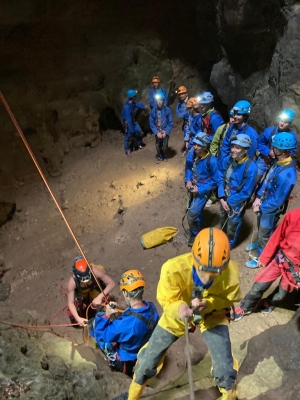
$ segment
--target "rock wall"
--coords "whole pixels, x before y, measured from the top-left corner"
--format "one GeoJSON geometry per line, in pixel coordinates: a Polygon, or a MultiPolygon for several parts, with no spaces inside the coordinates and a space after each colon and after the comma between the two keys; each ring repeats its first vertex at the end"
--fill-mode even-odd
{"type": "Polygon", "coordinates": [[[252,102],[252,110],[250,118],[251,123],[261,132],[264,127],[274,123],[280,110],[284,108],[293,108],[297,114],[294,124],[294,129],[300,134],[300,60],[299,56],[300,46],[300,5],[293,1],[251,1],[233,0],[231,1],[219,1],[218,6],[220,35],[223,47],[223,58],[213,66],[210,80],[224,103],[231,107],[237,99],[245,98],[252,102]]]}

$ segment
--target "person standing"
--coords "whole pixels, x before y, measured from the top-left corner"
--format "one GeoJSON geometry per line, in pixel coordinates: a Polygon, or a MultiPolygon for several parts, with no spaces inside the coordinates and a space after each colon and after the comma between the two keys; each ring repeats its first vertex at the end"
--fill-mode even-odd
{"type": "Polygon", "coordinates": [[[259,309],[262,313],[267,314],[271,312],[286,298],[288,294],[300,288],[300,209],[296,209],[287,213],[280,224],[270,238],[259,258],[259,265],[262,269],[258,272],[250,289],[241,302],[240,307],[235,309],[235,321],[239,321],[245,315],[249,315],[254,311],[259,309]],[[258,307],[261,299],[264,294],[278,278],[280,278],[279,285],[276,291],[271,293],[263,302],[262,307],[258,307]]]}
{"type": "Polygon", "coordinates": [[[195,238],[202,228],[203,210],[207,201],[212,191],[217,188],[217,182],[218,166],[217,159],[212,155],[210,153],[208,149],[210,142],[208,136],[203,132],[199,132],[193,140],[193,147],[189,152],[186,159],[186,173],[185,177],[186,183],[186,187],[190,196],[190,202],[187,214],[187,219],[189,224],[190,234],[188,242],[188,246],[192,247],[195,238]]]}
{"type": "Polygon", "coordinates": [[[219,158],[223,159],[229,155],[231,150],[231,137],[235,137],[239,134],[246,134],[250,137],[251,141],[251,145],[248,151],[248,155],[253,160],[256,154],[257,146],[258,135],[254,128],[249,125],[248,120],[249,115],[251,111],[251,103],[245,100],[240,100],[235,104],[233,108],[234,118],[234,123],[228,129],[225,136],[221,147],[220,154],[219,158]]]}
{"type": "Polygon", "coordinates": [[[125,134],[124,137],[124,149],[125,153],[130,157],[133,149],[133,143],[139,149],[143,148],[142,138],[143,136],[143,132],[139,124],[136,120],[136,114],[139,109],[143,110],[147,110],[147,106],[141,103],[136,102],[137,91],[130,88],[127,92],[127,97],[128,99],[122,111],[122,117],[125,134]]]}
{"type": "Polygon", "coordinates": [[[272,233],[275,229],[283,210],[287,208],[285,206],[297,180],[297,173],[295,163],[291,157],[291,152],[294,152],[298,142],[292,132],[280,132],[275,135],[272,140],[271,148],[276,160],[270,168],[262,184],[257,193],[256,198],[253,204],[253,211],[257,214],[258,234],[257,241],[251,243],[246,247],[246,251],[250,251],[257,250],[257,257],[254,257],[244,265],[249,268],[258,268],[258,260],[272,233]]]}
{"type": "Polygon", "coordinates": [[[220,114],[214,109],[213,104],[214,99],[213,95],[209,92],[205,92],[200,95],[199,102],[199,106],[201,114],[202,112],[201,119],[201,131],[205,132],[211,142],[217,130],[224,122],[224,121],[220,114]]]}
{"type": "Polygon", "coordinates": [[[298,138],[296,133],[290,129],[295,117],[295,112],[290,109],[285,109],[279,114],[278,119],[278,125],[274,126],[268,127],[262,132],[258,139],[258,145],[257,149],[259,153],[259,156],[257,160],[258,172],[257,180],[259,181],[263,177],[266,172],[269,165],[275,161],[275,155],[272,149],[272,141],[275,136],[279,133],[284,132],[288,132],[294,135],[296,143],[295,149],[291,150],[291,156],[293,156],[297,150],[298,146],[298,138]]]}
{"type": "Polygon", "coordinates": [[[156,105],[156,101],[155,96],[157,93],[163,93],[164,95],[165,105],[168,105],[168,93],[166,89],[160,85],[161,80],[160,79],[158,76],[154,76],[152,79],[151,84],[152,82],[152,88],[149,90],[148,95],[148,100],[150,107],[151,111],[156,105]]]}
{"type": "Polygon", "coordinates": [[[251,146],[251,140],[249,136],[245,134],[239,134],[235,137],[231,138],[231,154],[225,158],[219,160],[218,187],[218,197],[220,200],[220,218],[221,228],[228,236],[231,249],[235,247],[242,225],[243,216],[245,212],[245,203],[251,196],[255,186],[257,170],[255,162],[248,156],[247,152],[251,146]]]}
{"type": "Polygon", "coordinates": [[[184,134],[185,150],[183,156],[185,156],[192,147],[192,141],[196,134],[201,131],[201,114],[199,108],[199,102],[196,97],[192,97],[188,99],[187,104],[187,108],[189,115],[188,120],[184,127],[184,134]]]}
{"type": "Polygon", "coordinates": [[[219,158],[220,149],[222,145],[223,140],[229,128],[234,122],[234,115],[233,110],[230,110],[229,115],[229,122],[226,123],[220,126],[219,127],[213,137],[210,147],[210,151],[215,157],[219,158]]]}
{"type": "Polygon", "coordinates": [[[193,318],[197,317],[203,338],[209,349],[212,362],[212,374],[222,395],[222,400],[237,400],[237,388],[236,381],[238,364],[232,354],[229,332],[230,307],[241,298],[239,279],[238,265],[230,259],[230,249],[228,238],[221,230],[214,228],[205,228],[197,235],[191,253],[181,255],[167,261],[162,267],[157,290],[157,299],[163,309],[163,313],[148,343],[139,353],[134,376],[128,394],[124,393],[113,400],[119,400],[123,399],[134,400],[140,399],[148,380],[157,374],[157,370],[168,348],[181,337],[185,334],[185,324],[187,320],[194,327],[193,318]]]}
{"type": "Polygon", "coordinates": [[[158,164],[162,161],[168,161],[168,157],[167,157],[169,137],[173,126],[173,122],[172,115],[170,108],[164,104],[164,93],[159,92],[155,95],[156,101],[156,105],[152,109],[149,118],[149,122],[152,133],[155,135],[156,148],[157,152],[156,159],[158,164]]]}

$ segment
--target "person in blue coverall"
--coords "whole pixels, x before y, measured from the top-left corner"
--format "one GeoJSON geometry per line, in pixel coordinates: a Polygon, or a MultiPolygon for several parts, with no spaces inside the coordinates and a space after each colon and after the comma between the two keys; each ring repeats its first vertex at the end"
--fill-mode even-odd
{"type": "Polygon", "coordinates": [[[186,159],[186,171],[185,175],[186,183],[186,187],[190,194],[190,203],[187,215],[190,231],[188,246],[192,247],[195,238],[202,228],[202,215],[206,202],[210,195],[212,190],[216,189],[217,185],[218,165],[216,157],[210,154],[208,148],[210,145],[210,140],[204,132],[199,132],[193,140],[193,147],[189,152],[186,159]]]}
{"type": "Polygon", "coordinates": [[[138,109],[147,110],[147,106],[141,103],[135,102],[137,91],[130,88],[127,92],[127,97],[128,99],[122,111],[122,118],[125,132],[124,139],[124,150],[127,155],[131,156],[133,141],[136,142],[136,147],[142,150],[143,146],[142,140],[143,132],[140,126],[136,120],[136,113],[138,109]]]}
{"type": "Polygon", "coordinates": [[[151,111],[149,118],[149,122],[152,133],[155,135],[157,155],[156,156],[157,163],[159,163],[164,160],[164,161],[168,161],[167,154],[169,137],[173,126],[173,122],[172,115],[170,108],[164,104],[164,96],[163,92],[157,92],[156,96],[156,104],[151,111]]]}
{"type": "Polygon", "coordinates": [[[154,76],[152,79],[152,88],[149,90],[148,95],[148,101],[151,109],[152,109],[156,106],[156,102],[155,95],[158,93],[164,93],[165,105],[168,105],[168,94],[167,90],[163,87],[160,86],[160,79],[158,76],[154,76]]]}
{"type": "Polygon", "coordinates": [[[274,152],[271,147],[272,140],[278,133],[283,132],[289,132],[293,134],[296,141],[296,145],[294,150],[291,150],[290,154],[293,156],[298,148],[298,138],[295,132],[291,131],[290,127],[295,117],[295,112],[290,109],[284,109],[278,117],[278,125],[276,126],[267,127],[261,134],[258,139],[258,145],[257,149],[259,153],[259,156],[257,160],[258,172],[257,180],[261,179],[267,170],[268,166],[275,160],[275,156],[274,152]]]}
{"type": "Polygon", "coordinates": [[[246,134],[250,137],[251,141],[251,145],[248,150],[248,154],[251,159],[255,157],[257,146],[258,135],[256,131],[248,124],[247,120],[251,110],[251,105],[248,101],[244,100],[240,100],[235,104],[233,108],[234,118],[234,124],[229,127],[224,138],[221,148],[220,153],[220,159],[222,160],[230,154],[231,146],[231,136],[236,136],[239,134],[246,134]]]}
{"type": "Polygon", "coordinates": [[[187,104],[187,108],[189,115],[187,122],[184,127],[184,133],[185,151],[183,154],[184,157],[192,147],[192,141],[195,136],[197,132],[201,131],[201,114],[199,110],[199,102],[197,98],[196,97],[192,97],[188,99],[187,104]]]}
{"type": "Polygon", "coordinates": [[[133,376],[133,369],[137,359],[137,355],[139,351],[148,341],[159,320],[159,316],[155,306],[152,302],[147,302],[143,300],[143,294],[146,283],[142,274],[137,270],[129,270],[124,272],[120,280],[120,289],[122,292],[128,308],[118,317],[115,308],[118,303],[110,302],[106,307],[106,313],[101,312],[97,313],[92,325],[90,332],[106,356],[109,361],[109,365],[112,370],[122,372],[129,376],[133,376]]]}
{"type": "Polygon", "coordinates": [[[291,157],[291,153],[295,151],[297,144],[297,140],[292,132],[280,132],[275,135],[272,140],[271,147],[276,160],[269,170],[262,184],[257,193],[256,199],[253,204],[253,211],[257,214],[258,232],[257,241],[248,245],[245,251],[251,251],[257,249],[257,257],[254,257],[245,264],[249,268],[258,268],[258,259],[267,243],[276,226],[281,214],[286,212],[288,199],[297,181],[297,173],[295,163],[291,157]]]}
{"type": "MultiPolygon", "coordinates": [[[[176,92],[179,98],[179,100],[176,107],[176,115],[178,118],[182,118],[182,131],[184,131],[184,126],[188,123],[189,115],[187,108],[187,103],[189,98],[187,88],[184,86],[179,86],[176,92]]],[[[182,150],[185,150],[185,146],[184,144],[184,149],[182,150]]]]}
{"type": "Polygon", "coordinates": [[[220,200],[220,216],[221,228],[227,235],[229,239],[230,247],[234,248],[241,229],[243,216],[245,211],[245,203],[251,196],[255,186],[257,170],[255,162],[248,156],[247,152],[251,146],[251,140],[249,136],[245,134],[239,134],[231,139],[231,152],[229,156],[219,160],[218,185],[218,196],[220,200]]]}
{"type": "Polygon", "coordinates": [[[199,107],[202,114],[201,119],[201,131],[205,132],[211,142],[217,129],[225,122],[221,116],[214,108],[212,103],[214,99],[212,94],[209,92],[205,92],[200,95],[199,102],[199,107]]]}

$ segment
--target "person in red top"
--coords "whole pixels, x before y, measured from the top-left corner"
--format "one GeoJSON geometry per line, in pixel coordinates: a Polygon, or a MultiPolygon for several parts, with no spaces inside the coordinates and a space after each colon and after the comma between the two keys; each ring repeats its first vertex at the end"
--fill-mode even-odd
{"type": "Polygon", "coordinates": [[[279,284],[278,290],[267,297],[261,312],[266,314],[272,312],[277,305],[290,293],[300,288],[300,243],[299,239],[300,235],[300,209],[294,209],[285,215],[281,223],[273,233],[262,253],[259,259],[259,265],[263,269],[255,276],[253,284],[235,312],[235,320],[238,321],[245,315],[251,314],[256,308],[263,295],[277,278],[281,278],[279,284]]]}

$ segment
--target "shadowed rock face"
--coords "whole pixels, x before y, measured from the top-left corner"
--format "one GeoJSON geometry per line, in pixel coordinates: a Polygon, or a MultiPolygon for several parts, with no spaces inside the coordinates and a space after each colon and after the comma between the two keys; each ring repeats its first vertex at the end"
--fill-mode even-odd
{"type": "MultiPolygon", "coordinates": [[[[124,390],[128,385],[128,379],[125,375],[113,373],[109,370],[106,362],[92,349],[88,347],[74,347],[70,341],[59,338],[54,335],[46,334],[42,337],[41,333],[14,328],[0,323],[1,374],[0,379],[0,399],[19,397],[23,399],[71,399],[78,400],[89,398],[108,400],[115,396],[119,390],[124,390]],[[82,356],[77,350],[84,349],[86,354],[82,356]]],[[[1,320],[27,325],[40,325],[45,323],[24,312],[20,313],[7,312],[1,312],[1,320]]]]}
{"type": "Polygon", "coordinates": [[[284,1],[280,2],[270,1],[259,2],[255,1],[219,1],[219,19],[220,35],[224,49],[224,56],[218,63],[213,66],[211,77],[211,83],[215,88],[224,103],[231,107],[237,99],[245,98],[252,102],[252,111],[249,120],[260,133],[264,127],[276,123],[276,117],[281,109],[288,108],[294,109],[297,114],[293,128],[297,132],[300,120],[299,106],[300,102],[300,62],[298,54],[300,49],[299,40],[300,6],[293,1],[284,1]]]}

